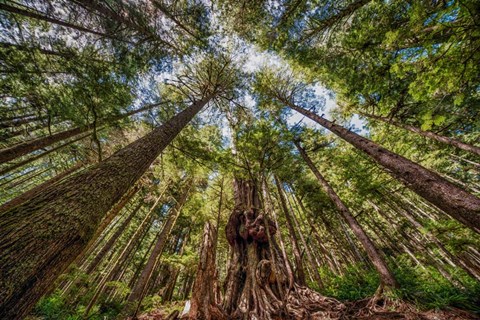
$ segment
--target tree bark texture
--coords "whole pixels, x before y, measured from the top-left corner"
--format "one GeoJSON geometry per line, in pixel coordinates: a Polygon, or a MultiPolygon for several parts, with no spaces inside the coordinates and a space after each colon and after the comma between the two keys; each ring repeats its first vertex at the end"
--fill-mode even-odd
{"type": "MultiPolygon", "coordinates": [[[[11,147],[0,150],[0,164],[4,163],[35,151],[49,146],[53,144],[89,131],[94,125],[88,125],[83,127],[77,127],[40,138],[18,144],[11,147]]],[[[143,107],[109,119],[102,121],[105,124],[116,122],[130,116],[150,109],[159,105],[162,103],[158,103],[143,107]]],[[[102,125],[102,123],[97,123],[97,126],[102,125]]]]}
{"type": "Polygon", "coordinates": [[[288,267],[284,257],[274,239],[277,229],[274,222],[267,217],[261,204],[255,182],[235,179],[234,183],[235,205],[226,227],[226,237],[233,250],[225,284],[225,296],[223,307],[229,319],[292,319],[327,318],[333,315],[338,315],[345,306],[335,300],[324,297],[308,288],[298,285],[293,281],[293,277],[289,277],[288,267]]]}
{"type": "Polygon", "coordinates": [[[181,210],[187,199],[190,189],[191,180],[187,180],[187,185],[183,187],[184,189],[174,208],[171,209],[159,235],[156,243],[144,268],[130,294],[127,301],[132,302],[138,301],[139,305],[143,298],[146,288],[156,264],[157,264],[164,249],[171,231],[173,228],[181,212],[181,210]]]}
{"type": "Polygon", "coordinates": [[[214,320],[227,319],[224,311],[217,305],[215,297],[214,286],[213,284],[218,281],[216,274],[216,261],[215,242],[217,235],[217,230],[210,222],[206,222],[204,227],[203,238],[200,251],[196,277],[193,286],[192,294],[190,299],[191,305],[188,316],[183,319],[214,320]]]}

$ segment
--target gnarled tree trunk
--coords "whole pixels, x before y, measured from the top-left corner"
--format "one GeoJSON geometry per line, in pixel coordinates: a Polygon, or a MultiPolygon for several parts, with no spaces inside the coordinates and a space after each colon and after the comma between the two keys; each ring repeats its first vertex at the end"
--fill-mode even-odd
{"type": "Polygon", "coordinates": [[[234,185],[235,199],[235,205],[226,227],[227,240],[232,248],[232,255],[225,285],[225,297],[223,307],[229,319],[323,319],[338,313],[344,306],[336,300],[324,297],[308,288],[296,284],[290,276],[291,272],[274,238],[277,229],[273,221],[268,218],[261,204],[255,182],[235,179],[234,185]]]}

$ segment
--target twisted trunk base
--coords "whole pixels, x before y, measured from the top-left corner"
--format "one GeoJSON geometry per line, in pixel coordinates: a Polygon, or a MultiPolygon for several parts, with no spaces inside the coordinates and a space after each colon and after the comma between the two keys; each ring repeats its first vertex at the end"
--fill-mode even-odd
{"type": "Polygon", "coordinates": [[[286,260],[275,240],[276,226],[269,218],[263,215],[255,184],[251,181],[235,180],[235,206],[226,228],[226,235],[232,250],[228,272],[224,287],[225,295],[223,308],[229,319],[318,319],[339,318],[344,311],[345,306],[337,300],[325,297],[310,289],[296,284],[293,280],[293,276],[286,260]]]}

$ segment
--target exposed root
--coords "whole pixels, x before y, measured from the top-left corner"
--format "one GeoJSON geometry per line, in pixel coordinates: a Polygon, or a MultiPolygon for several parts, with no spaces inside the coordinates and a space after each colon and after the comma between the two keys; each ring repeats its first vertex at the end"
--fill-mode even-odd
{"type": "MultiPolygon", "coordinates": [[[[356,319],[381,320],[394,319],[417,320],[471,320],[480,319],[479,317],[465,311],[453,308],[446,310],[441,310],[419,311],[412,304],[399,300],[388,298],[385,300],[379,300],[374,310],[372,309],[367,310],[373,298],[369,298],[347,303],[343,303],[335,299],[326,297],[308,288],[295,285],[288,296],[285,305],[278,301],[278,300],[266,306],[269,312],[265,313],[266,310],[256,310],[249,313],[248,319],[270,320],[298,320],[302,319],[317,320],[351,320],[356,319]]],[[[146,314],[144,314],[138,317],[139,320],[170,320],[179,319],[172,314],[168,315],[159,309],[146,314]]],[[[226,317],[222,312],[217,314],[215,310],[210,310],[211,320],[226,319],[245,319],[242,315],[226,317]]]]}
{"type": "Polygon", "coordinates": [[[344,304],[337,300],[332,298],[326,297],[306,287],[303,287],[295,284],[293,288],[288,295],[286,308],[289,315],[292,319],[340,319],[344,313],[346,308],[344,304]]]}
{"type": "Polygon", "coordinates": [[[345,314],[339,319],[378,319],[376,320],[387,319],[426,320],[467,320],[480,319],[474,315],[464,311],[456,309],[420,311],[412,304],[401,300],[389,298],[384,295],[380,296],[375,295],[374,297],[364,299],[345,304],[347,307],[345,314]]]}

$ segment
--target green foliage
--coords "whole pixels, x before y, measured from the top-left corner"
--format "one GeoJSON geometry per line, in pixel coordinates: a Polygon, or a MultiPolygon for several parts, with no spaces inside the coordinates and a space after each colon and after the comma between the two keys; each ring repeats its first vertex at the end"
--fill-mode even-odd
{"type": "MultiPolygon", "coordinates": [[[[464,288],[454,285],[442,276],[438,270],[432,267],[424,269],[420,267],[411,265],[406,257],[401,256],[396,258],[396,264],[392,269],[395,277],[399,284],[399,288],[393,292],[394,296],[398,298],[413,302],[421,309],[440,309],[450,307],[454,307],[475,312],[480,312],[479,304],[480,290],[480,283],[466,275],[459,269],[451,270],[458,282],[463,284],[464,288]]],[[[373,296],[379,284],[379,278],[376,272],[372,269],[366,269],[364,265],[350,265],[343,276],[333,274],[330,270],[324,269],[319,270],[325,282],[325,288],[321,292],[326,295],[342,300],[352,301],[373,296]]]]}
{"type": "Polygon", "coordinates": [[[34,310],[34,314],[40,317],[45,320],[54,320],[63,319],[74,320],[81,319],[80,315],[74,315],[71,310],[66,299],[62,296],[60,291],[55,291],[54,293],[48,296],[41,299],[34,310]]]}
{"type": "Polygon", "coordinates": [[[322,279],[325,279],[325,287],[321,292],[327,296],[330,296],[342,300],[352,301],[368,297],[373,295],[379,284],[379,278],[376,272],[372,270],[366,270],[364,265],[349,265],[344,276],[334,275],[331,270],[323,268],[320,272],[322,279]]]}

